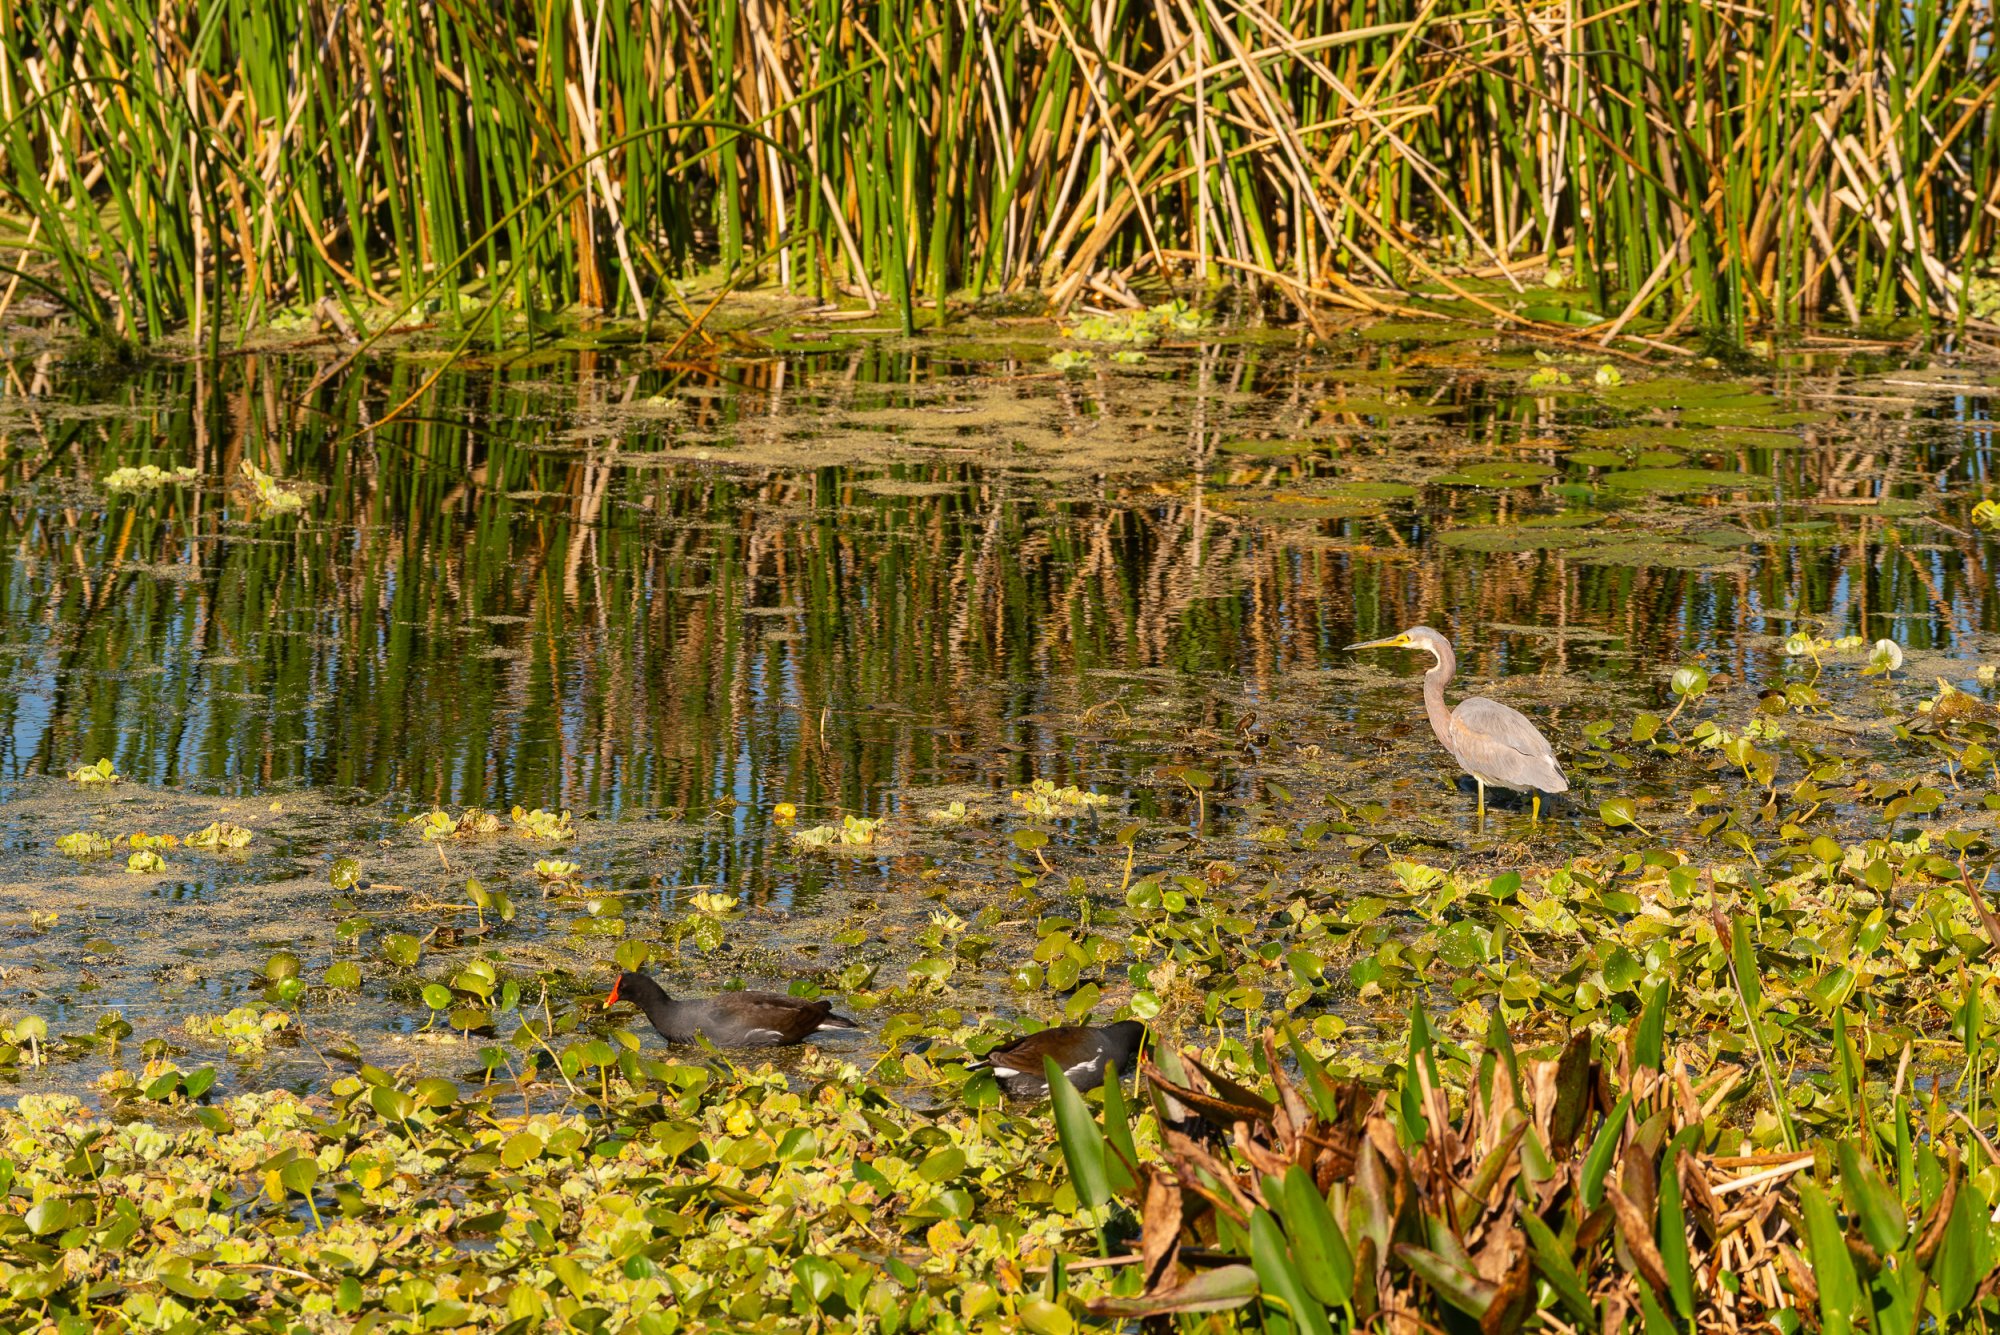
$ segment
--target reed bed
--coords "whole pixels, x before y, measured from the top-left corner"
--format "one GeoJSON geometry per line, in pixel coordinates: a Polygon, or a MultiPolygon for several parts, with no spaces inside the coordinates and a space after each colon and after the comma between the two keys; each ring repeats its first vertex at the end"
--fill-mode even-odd
{"type": "Polygon", "coordinates": [[[509,323],[578,305],[668,325],[693,318],[679,281],[701,268],[822,298],[860,297],[916,328],[963,301],[1007,293],[1122,307],[1201,281],[1241,280],[1307,309],[1391,310],[1417,291],[1477,317],[1660,335],[1908,314],[1956,322],[1991,314],[2000,59],[1988,0],[1529,0],[1491,7],[1475,0],[671,0],[95,0],[91,4],[0,1],[1,309],[38,290],[100,334],[147,341],[191,325],[213,336],[321,308],[379,327],[372,306],[392,303],[506,336],[509,323]],[[1537,296],[1550,269],[1569,298],[1537,296]]]}

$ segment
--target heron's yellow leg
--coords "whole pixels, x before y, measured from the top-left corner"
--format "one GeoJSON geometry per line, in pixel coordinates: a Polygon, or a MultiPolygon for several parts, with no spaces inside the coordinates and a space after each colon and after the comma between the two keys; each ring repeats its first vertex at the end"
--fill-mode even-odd
{"type": "Polygon", "coordinates": [[[1538,823],[1539,819],[1539,808],[1540,796],[1539,792],[1534,792],[1531,797],[1531,810],[1532,814],[1531,819],[1533,823],[1538,823]]]}
{"type": "Polygon", "coordinates": [[[1474,775],[1478,791],[1478,800],[1477,815],[1483,822],[1484,812],[1484,784],[1482,779],[1474,775]]]}

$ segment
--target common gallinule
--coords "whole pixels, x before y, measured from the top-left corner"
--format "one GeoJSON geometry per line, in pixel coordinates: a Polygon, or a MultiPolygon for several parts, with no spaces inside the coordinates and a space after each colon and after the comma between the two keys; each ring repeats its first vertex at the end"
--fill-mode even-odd
{"type": "Polygon", "coordinates": [[[606,1009],[622,1001],[637,1006],[661,1035],[674,1044],[693,1044],[698,1035],[719,1048],[795,1044],[820,1029],[856,1029],[860,1026],[851,1018],[833,1013],[830,1000],[810,1001],[782,994],[754,991],[735,992],[704,999],[673,999],[657,983],[642,971],[621,973],[603,1004],[606,1009]]]}
{"type": "Polygon", "coordinates": [[[1136,1054],[1149,1036],[1143,1023],[1128,1020],[1101,1026],[1063,1026],[1043,1030],[990,1050],[984,1057],[968,1065],[989,1068],[1006,1093],[1018,1098],[1039,1098],[1049,1093],[1043,1059],[1050,1058],[1080,1092],[1102,1086],[1110,1068],[1122,1074],[1132,1070],[1136,1054]]]}

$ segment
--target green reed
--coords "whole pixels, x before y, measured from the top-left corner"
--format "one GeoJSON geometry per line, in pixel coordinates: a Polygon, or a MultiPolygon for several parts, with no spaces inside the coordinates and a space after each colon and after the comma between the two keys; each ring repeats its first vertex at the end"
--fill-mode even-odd
{"type": "Polygon", "coordinates": [[[333,304],[355,320],[377,303],[434,303],[436,319],[581,306],[686,321],[671,280],[708,263],[814,296],[857,295],[892,308],[905,328],[943,317],[948,299],[1024,291],[1112,305],[1189,276],[1246,279],[1300,303],[1380,311],[1418,290],[1478,316],[1658,335],[1908,313],[1964,322],[1994,243],[1999,72],[1992,9],[1973,0],[1766,0],[1758,5],[1547,0],[1490,9],[1464,0],[894,0],[863,10],[826,0],[603,1],[327,0],[39,5],[0,0],[0,309],[32,290],[54,294],[92,331],[125,339],[252,324],[333,304]],[[1527,301],[1515,291],[1552,263],[1571,269],[1582,300],[1527,301]]]}

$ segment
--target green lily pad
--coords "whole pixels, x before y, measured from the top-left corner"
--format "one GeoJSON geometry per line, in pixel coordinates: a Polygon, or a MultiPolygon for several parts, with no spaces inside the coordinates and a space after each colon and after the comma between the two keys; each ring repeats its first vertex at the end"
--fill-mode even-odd
{"type": "Polygon", "coordinates": [[[1382,504],[1374,502],[1314,497],[1294,497],[1266,499],[1223,499],[1215,501],[1215,508],[1222,512],[1254,519],[1277,521],[1290,520],[1322,521],[1351,519],[1378,516],[1383,512],[1382,504]]]}
{"type": "Polygon", "coordinates": [[[1340,481],[1327,488],[1324,494],[1330,497],[1348,500],[1391,500],[1412,498],[1418,494],[1418,488],[1409,484],[1385,481],[1363,480],[1340,481]]]}
{"type": "Polygon", "coordinates": [[[1606,516],[1601,513],[1585,510],[1566,510],[1555,514],[1533,516],[1519,522],[1521,526],[1533,529],[1560,528],[1578,528],[1600,524],[1606,516]]]}
{"type": "Polygon", "coordinates": [[[1635,455],[1633,462],[1640,468],[1664,468],[1676,466],[1684,462],[1685,456],[1672,450],[1642,450],[1635,455]]]}
{"type": "Polygon", "coordinates": [[[1732,553],[1702,544],[1669,540],[1642,540],[1599,546],[1577,553],[1576,559],[1583,564],[1629,566],[1644,568],[1698,570],[1728,564],[1734,559],[1732,553]]]}
{"type": "Polygon", "coordinates": [[[1637,468],[1606,474],[1601,480],[1603,485],[1621,491],[1663,494],[1716,488],[1767,489],[1773,485],[1771,479],[1724,470],[1693,468],[1637,468]]]}
{"type": "Polygon", "coordinates": [[[1717,405],[1687,409],[1680,414],[1683,422],[1714,426],[1759,427],[1776,428],[1822,423],[1834,420],[1834,414],[1821,410],[1783,410],[1774,406],[1750,405],[1717,405]]]}
{"type": "Polygon", "coordinates": [[[1930,507],[1920,500],[1902,497],[1877,497],[1870,503],[1846,503],[1836,500],[1817,500],[1809,502],[1815,510],[1825,513],[1846,513],[1864,517],[1901,518],[1928,514],[1930,507]]]}
{"type": "Polygon", "coordinates": [[[1505,487],[1538,485],[1557,471],[1548,465],[1524,461],[1491,461],[1468,465],[1430,480],[1440,485],[1505,487]]]}
{"type": "Polygon", "coordinates": [[[1232,454],[1265,457],[1284,457],[1310,453],[1320,448],[1319,442],[1288,440],[1239,440],[1223,442],[1219,447],[1221,451],[1232,454]]]}
{"type": "Polygon", "coordinates": [[[1570,451],[1565,457],[1566,463],[1591,467],[1620,467],[1626,463],[1626,457],[1621,451],[1610,449],[1587,448],[1570,451]]]}
{"type": "Polygon", "coordinates": [[[1457,410],[1457,404],[1435,404],[1417,400],[1392,400],[1380,398],[1326,399],[1317,406],[1323,414],[1346,414],[1378,417],[1425,416],[1446,414],[1457,410]]]}
{"type": "Polygon", "coordinates": [[[1663,377],[1655,379],[1631,381],[1604,389],[1599,397],[1609,405],[1637,408],[1671,407],[1747,408],[1774,405],[1776,401],[1769,395],[1729,381],[1708,381],[1677,377],[1663,377]]]}
{"type": "Polygon", "coordinates": [[[1577,528],[1548,528],[1534,529],[1516,525],[1495,525],[1443,531],[1438,537],[1439,542],[1454,549],[1494,554],[1540,551],[1577,551],[1597,545],[1605,540],[1601,533],[1577,528]]]}
{"type": "Polygon", "coordinates": [[[1358,336],[1365,341],[1380,343],[1392,342],[1442,344],[1458,342],[1480,337],[1490,332],[1477,327],[1446,322],[1429,322],[1384,320],[1367,326],[1358,331],[1358,336]]]}
{"type": "Polygon", "coordinates": [[[1698,433],[1676,426],[1639,425],[1592,429],[1579,434],[1578,445],[1600,450],[1675,449],[1694,447],[1698,442],[1698,433]]]}

